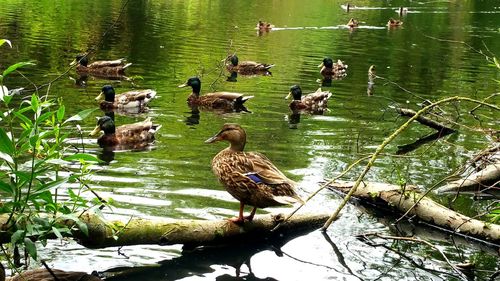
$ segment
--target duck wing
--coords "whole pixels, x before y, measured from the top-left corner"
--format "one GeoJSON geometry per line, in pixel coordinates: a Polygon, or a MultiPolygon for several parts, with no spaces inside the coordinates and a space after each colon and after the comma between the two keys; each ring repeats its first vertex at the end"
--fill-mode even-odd
{"type": "Polygon", "coordinates": [[[96,61],[88,65],[89,68],[95,68],[108,67],[112,67],[119,66],[124,64],[125,60],[124,58],[120,58],[122,59],[112,60],[108,60],[96,61]]]}
{"type": "Polygon", "coordinates": [[[241,69],[258,71],[262,71],[267,70],[274,66],[274,65],[267,64],[255,62],[256,61],[242,61],[244,62],[240,62],[238,65],[241,69]]]}
{"type": "Polygon", "coordinates": [[[295,182],[286,177],[266,156],[260,153],[256,152],[246,152],[245,156],[250,165],[247,166],[248,170],[244,173],[251,178],[253,177],[250,175],[256,175],[264,183],[272,185],[286,183],[290,184],[295,187],[295,182]]]}
{"type": "Polygon", "coordinates": [[[148,102],[156,96],[156,91],[149,89],[145,90],[141,90],[131,91],[125,92],[116,96],[115,99],[116,102],[123,104],[133,101],[144,101],[148,102]]]}

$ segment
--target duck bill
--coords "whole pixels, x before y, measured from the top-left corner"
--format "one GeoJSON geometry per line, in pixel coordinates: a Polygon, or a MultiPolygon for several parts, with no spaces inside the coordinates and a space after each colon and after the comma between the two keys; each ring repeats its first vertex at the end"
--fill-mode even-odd
{"type": "Polygon", "coordinates": [[[318,65],[318,68],[322,68],[324,65],[323,61],[322,63],[318,65]]]}
{"type": "Polygon", "coordinates": [[[286,95],[285,99],[289,99],[292,95],[292,92],[289,92],[287,96],[286,95]]]}
{"type": "Polygon", "coordinates": [[[72,67],[73,66],[77,64],[77,60],[76,59],[72,61],[72,62],[68,65],[72,67]]]}
{"type": "Polygon", "coordinates": [[[187,87],[188,85],[189,84],[185,83],[178,86],[180,88],[187,87]]]}
{"type": "Polygon", "coordinates": [[[102,91],[95,99],[97,101],[104,100],[104,95],[102,91]]]}
{"type": "Polygon", "coordinates": [[[100,133],[101,130],[99,125],[97,125],[92,132],[89,133],[89,136],[95,137],[96,136],[100,133]]]}
{"type": "Polygon", "coordinates": [[[210,144],[215,142],[220,141],[219,134],[220,136],[220,132],[218,133],[205,141],[205,144],[210,144]]]}

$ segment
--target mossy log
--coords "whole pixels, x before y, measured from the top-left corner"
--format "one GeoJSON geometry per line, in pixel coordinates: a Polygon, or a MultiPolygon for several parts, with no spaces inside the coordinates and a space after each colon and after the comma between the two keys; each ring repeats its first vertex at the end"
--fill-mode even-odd
{"type": "MultiPolygon", "coordinates": [[[[381,200],[388,205],[395,208],[400,212],[405,213],[410,210],[409,214],[417,217],[421,220],[453,231],[461,234],[475,237],[495,243],[500,243],[500,225],[488,223],[462,215],[439,204],[427,197],[421,198],[422,194],[413,188],[408,186],[403,190],[400,186],[382,183],[372,182],[365,184],[361,184],[352,196],[366,200],[381,200]],[[415,205],[418,200],[420,201],[415,205]]],[[[330,188],[344,192],[348,192],[355,182],[336,182],[329,185],[330,188]]]]}
{"type": "MultiPolygon", "coordinates": [[[[75,232],[74,235],[80,244],[89,248],[100,248],[131,245],[152,244],[167,245],[182,244],[186,247],[192,247],[210,245],[222,245],[241,242],[241,241],[262,240],[276,235],[287,234],[292,234],[297,231],[312,230],[319,228],[330,216],[326,214],[298,214],[284,222],[284,214],[272,215],[256,215],[252,222],[247,221],[241,226],[227,220],[199,220],[181,219],[177,220],[171,219],[155,219],[133,218],[125,223],[121,221],[104,221],[101,217],[91,214],[85,214],[79,218],[87,225],[89,235],[87,236],[80,232],[75,232]],[[277,232],[270,232],[274,227],[283,221],[277,232]]],[[[3,235],[0,239],[0,243],[10,242],[10,235],[3,235]]],[[[0,227],[6,222],[6,217],[0,216],[0,227]]],[[[73,225],[73,221],[67,221],[66,224],[73,225]]]]}

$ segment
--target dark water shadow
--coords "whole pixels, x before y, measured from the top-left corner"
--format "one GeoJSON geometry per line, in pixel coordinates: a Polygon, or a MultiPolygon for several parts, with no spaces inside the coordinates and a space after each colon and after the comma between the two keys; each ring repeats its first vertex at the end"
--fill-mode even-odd
{"type": "Polygon", "coordinates": [[[205,274],[215,272],[214,265],[231,266],[235,271],[234,275],[230,275],[226,273],[216,277],[216,280],[277,280],[270,277],[258,278],[253,274],[250,262],[253,256],[263,251],[269,250],[275,252],[277,256],[282,256],[281,247],[293,239],[311,232],[311,230],[303,229],[292,234],[286,233],[277,233],[267,238],[260,238],[254,241],[247,241],[243,244],[232,244],[228,246],[201,247],[193,249],[187,249],[183,250],[181,256],[159,262],[156,266],[129,268],[116,268],[103,273],[107,277],[106,280],[111,280],[115,281],[120,280],[124,281],[135,280],[147,281],[168,280],[177,280],[192,276],[202,276],[205,274]],[[241,268],[244,264],[249,272],[242,275],[241,268]]]}
{"type": "Polygon", "coordinates": [[[421,138],[414,142],[409,144],[398,146],[398,150],[396,152],[397,155],[402,155],[417,149],[418,148],[423,145],[453,133],[454,131],[446,130],[444,129],[440,131],[422,138],[421,138]]]}

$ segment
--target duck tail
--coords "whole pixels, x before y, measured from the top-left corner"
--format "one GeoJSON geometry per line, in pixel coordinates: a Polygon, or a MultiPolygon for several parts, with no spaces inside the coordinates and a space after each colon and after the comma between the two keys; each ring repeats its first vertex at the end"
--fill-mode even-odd
{"type": "Polygon", "coordinates": [[[306,202],[297,195],[296,195],[292,197],[290,196],[274,196],[273,199],[277,202],[284,205],[290,205],[298,203],[302,204],[302,206],[306,202]]]}
{"type": "Polygon", "coordinates": [[[274,64],[270,64],[272,65],[265,65],[265,70],[268,70],[272,67],[276,65],[274,64]]]}
{"type": "Polygon", "coordinates": [[[128,63],[124,65],[123,68],[124,69],[125,69],[131,65],[132,65],[132,63],[128,63]]]}

